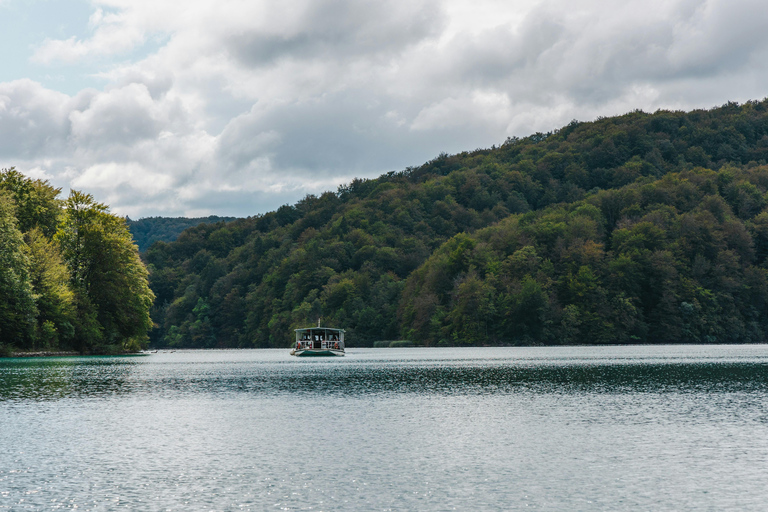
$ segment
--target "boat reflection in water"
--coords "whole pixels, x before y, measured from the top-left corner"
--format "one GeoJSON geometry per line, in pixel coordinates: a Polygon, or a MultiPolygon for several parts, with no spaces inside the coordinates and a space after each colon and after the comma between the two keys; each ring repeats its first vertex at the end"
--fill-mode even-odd
{"type": "Polygon", "coordinates": [[[344,356],[345,352],[344,337],[345,331],[341,329],[322,327],[318,321],[318,326],[313,328],[295,329],[296,337],[295,345],[290,354],[297,356],[344,356]]]}

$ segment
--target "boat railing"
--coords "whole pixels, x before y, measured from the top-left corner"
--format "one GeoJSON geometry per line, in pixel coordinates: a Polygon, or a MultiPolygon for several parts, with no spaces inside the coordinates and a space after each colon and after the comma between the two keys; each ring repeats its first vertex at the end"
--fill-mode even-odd
{"type": "MultiPolygon", "coordinates": [[[[328,350],[332,349],[335,350],[344,350],[344,342],[340,341],[321,340],[321,349],[328,350]]],[[[311,349],[314,348],[314,341],[310,340],[302,340],[296,342],[296,349],[299,350],[311,349]]]]}

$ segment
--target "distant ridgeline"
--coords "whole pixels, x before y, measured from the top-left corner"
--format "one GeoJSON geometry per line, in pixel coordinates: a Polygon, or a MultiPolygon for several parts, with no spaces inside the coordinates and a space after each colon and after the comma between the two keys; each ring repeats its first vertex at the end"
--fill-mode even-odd
{"type": "Polygon", "coordinates": [[[164,217],[150,217],[137,220],[126,219],[130,231],[141,252],[145,251],[150,245],[156,241],[171,242],[176,240],[182,231],[188,228],[204,223],[214,223],[231,221],[237,219],[234,217],[228,217],[210,216],[208,217],[194,218],[178,217],[174,218],[164,217]]]}
{"type": "Polygon", "coordinates": [[[688,112],[633,113],[586,123],[574,122],[552,133],[509,139],[499,147],[439,157],[423,165],[369,180],[357,179],[333,192],[312,196],[267,214],[222,224],[207,224],[188,229],[173,243],[156,243],[144,254],[156,298],[152,315],[158,326],[151,334],[155,346],[194,347],[287,347],[294,328],[313,325],[321,315],[323,324],[347,329],[350,345],[372,345],[375,340],[405,339],[428,345],[627,343],[723,343],[768,341],[768,100],[688,112]]]}
{"type": "Polygon", "coordinates": [[[140,258],[123,218],[111,214],[107,206],[94,200],[93,196],[73,191],[66,200],[59,199],[60,190],[51,186],[47,181],[29,179],[13,168],[0,170],[0,357],[16,351],[45,351],[74,350],[84,353],[114,353],[139,350],[146,345],[148,331],[152,324],[149,313],[154,297],[147,283],[147,270],[140,258]]]}

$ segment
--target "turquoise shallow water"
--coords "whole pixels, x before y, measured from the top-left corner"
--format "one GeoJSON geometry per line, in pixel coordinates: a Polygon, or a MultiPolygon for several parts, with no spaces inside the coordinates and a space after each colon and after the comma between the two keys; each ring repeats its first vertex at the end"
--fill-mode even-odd
{"type": "Polygon", "coordinates": [[[768,492],[768,345],[748,346],[687,346],[437,349],[350,349],[344,358],[302,360],[289,356],[287,350],[216,351],[160,353],[140,357],[31,359],[0,359],[0,510],[530,510],[764,510],[768,492]]]}

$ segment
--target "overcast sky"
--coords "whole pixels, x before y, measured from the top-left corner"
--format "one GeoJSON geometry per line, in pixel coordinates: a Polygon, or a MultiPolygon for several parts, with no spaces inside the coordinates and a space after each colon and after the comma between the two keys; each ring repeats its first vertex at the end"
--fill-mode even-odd
{"type": "Polygon", "coordinates": [[[768,97],[768,8],[759,0],[279,0],[0,0],[0,167],[14,166],[31,176],[47,179],[57,186],[83,190],[110,204],[114,212],[136,218],[148,216],[254,215],[335,187],[355,177],[369,177],[423,163],[438,155],[500,144],[506,137],[556,129],[575,119],[585,121],[635,110],[710,108],[731,100],[741,102],[768,97]]]}

